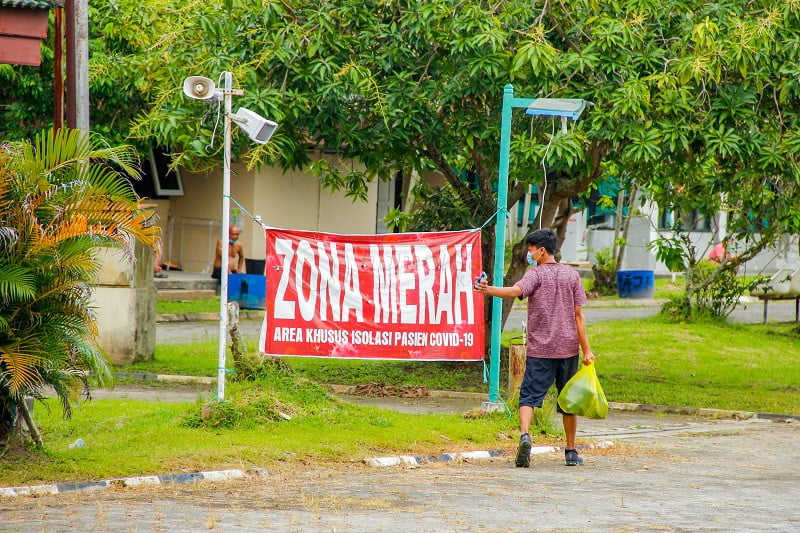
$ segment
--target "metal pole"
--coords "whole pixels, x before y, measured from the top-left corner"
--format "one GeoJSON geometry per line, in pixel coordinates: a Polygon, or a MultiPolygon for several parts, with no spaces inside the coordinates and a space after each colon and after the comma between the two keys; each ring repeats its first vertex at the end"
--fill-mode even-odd
{"type": "Polygon", "coordinates": [[[60,7],[54,9],[54,34],[53,38],[54,44],[53,53],[54,51],[54,130],[61,130],[64,126],[64,8],[60,7]]]}
{"type": "MultiPolygon", "coordinates": [[[[499,166],[498,179],[497,212],[495,238],[494,267],[492,284],[499,286],[503,285],[503,277],[505,250],[505,238],[509,165],[513,88],[510,83],[504,86],[502,111],[499,166]]],[[[502,317],[502,299],[498,297],[492,297],[492,325],[490,350],[489,393],[489,402],[494,403],[499,401],[500,348],[502,317]]]]}
{"type": "Polygon", "coordinates": [[[232,93],[232,73],[224,72],[225,83],[224,100],[225,113],[224,122],[224,153],[223,172],[221,245],[222,249],[221,259],[220,292],[218,366],[218,378],[217,399],[222,402],[225,398],[225,389],[227,326],[227,299],[229,256],[229,242],[230,190],[231,133],[232,93]]]}
{"type": "Polygon", "coordinates": [[[76,0],[75,8],[76,39],[75,43],[76,69],[76,127],[87,133],[90,131],[90,111],[89,68],[89,15],[88,0],[76,0]]]}
{"type": "Polygon", "coordinates": [[[75,4],[76,0],[66,0],[64,9],[66,21],[65,28],[66,70],[65,76],[66,86],[66,124],[68,128],[73,129],[77,128],[76,107],[77,107],[76,78],[76,8],[75,4]]]}
{"type": "Polygon", "coordinates": [[[89,93],[88,6],[88,0],[67,0],[65,5],[66,13],[66,49],[67,61],[66,90],[67,94],[66,113],[67,128],[80,129],[87,133],[89,132],[89,93]]]}

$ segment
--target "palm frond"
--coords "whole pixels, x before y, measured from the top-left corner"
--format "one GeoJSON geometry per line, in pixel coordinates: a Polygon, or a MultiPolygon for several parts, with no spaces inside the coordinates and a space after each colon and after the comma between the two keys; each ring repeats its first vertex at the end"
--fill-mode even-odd
{"type": "Polygon", "coordinates": [[[42,383],[40,370],[40,366],[44,359],[42,356],[26,351],[20,351],[19,347],[13,345],[9,346],[0,346],[0,368],[9,385],[9,389],[12,394],[17,396],[23,388],[42,383]]]}
{"type": "Polygon", "coordinates": [[[36,282],[34,274],[30,269],[20,265],[5,265],[0,260],[0,302],[7,304],[12,300],[30,301],[35,296],[36,286],[36,282]]]}

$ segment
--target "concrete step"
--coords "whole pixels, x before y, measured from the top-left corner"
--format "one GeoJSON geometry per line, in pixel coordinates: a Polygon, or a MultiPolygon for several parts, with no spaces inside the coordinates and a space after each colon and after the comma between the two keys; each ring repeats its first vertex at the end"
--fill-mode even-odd
{"type": "Polygon", "coordinates": [[[155,286],[158,291],[178,289],[187,290],[210,290],[217,291],[219,286],[219,281],[209,277],[208,279],[198,278],[192,279],[180,278],[174,275],[170,276],[167,272],[168,278],[154,278],[155,286]]]}
{"type": "Polygon", "coordinates": [[[188,301],[212,299],[217,296],[217,291],[209,289],[159,289],[157,292],[157,300],[162,301],[188,301]]]}

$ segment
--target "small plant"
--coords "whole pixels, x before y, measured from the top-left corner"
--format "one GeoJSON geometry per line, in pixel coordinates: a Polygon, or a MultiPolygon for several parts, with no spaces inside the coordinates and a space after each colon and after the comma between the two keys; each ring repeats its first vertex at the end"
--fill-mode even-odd
{"type": "Polygon", "coordinates": [[[591,291],[595,293],[599,296],[604,296],[616,294],[617,289],[616,284],[616,261],[614,260],[611,248],[606,247],[595,251],[595,263],[592,267],[594,278],[594,283],[591,291]]]}

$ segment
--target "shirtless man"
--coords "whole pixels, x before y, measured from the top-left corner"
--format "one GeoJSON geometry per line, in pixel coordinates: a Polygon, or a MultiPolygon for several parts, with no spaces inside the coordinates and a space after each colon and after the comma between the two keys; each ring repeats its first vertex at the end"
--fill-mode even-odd
{"type": "MultiPolygon", "coordinates": [[[[229,257],[228,270],[228,274],[241,274],[245,273],[245,257],[242,245],[239,242],[240,228],[234,224],[229,227],[229,234],[228,257],[229,257]]],[[[222,241],[218,240],[216,247],[214,263],[211,277],[219,280],[221,277],[222,255],[222,241]]]]}

